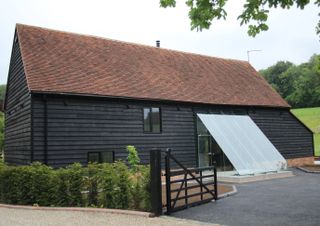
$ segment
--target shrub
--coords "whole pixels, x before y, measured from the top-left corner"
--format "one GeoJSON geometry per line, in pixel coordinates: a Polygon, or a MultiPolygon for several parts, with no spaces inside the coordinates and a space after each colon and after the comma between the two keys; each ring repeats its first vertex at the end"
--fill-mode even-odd
{"type": "Polygon", "coordinates": [[[146,211],[150,211],[151,209],[151,192],[150,181],[151,183],[150,176],[150,166],[148,165],[145,166],[141,165],[140,164],[138,172],[141,174],[139,175],[141,175],[139,179],[140,179],[139,183],[141,187],[141,200],[140,209],[146,211]]]}
{"type": "Polygon", "coordinates": [[[127,166],[122,162],[118,162],[114,164],[113,164],[115,172],[117,172],[116,184],[115,188],[114,197],[117,201],[115,207],[116,208],[123,209],[127,209],[129,205],[129,196],[130,198],[129,187],[130,182],[129,179],[129,174],[127,166]]]}
{"type": "Polygon", "coordinates": [[[104,163],[106,164],[102,164],[101,171],[99,175],[101,179],[100,183],[102,191],[102,197],[100,201],[99,202],[100,205],[105,207],[108,208],[114,208],[116,200],[114,200],[114,196],[113,196],[116,185],[116,176],[117,172],[114,169],[113,165],[112,164],[104,163]]]}
{"type": "Polygon", "coordinates": [[[50,167],[43,165],[39,163],[35,163],[30,166],[26,166],[14,167],[13,166],[3,167],[0,174],[1,180],[1,201],[6,203],[15,204],[25,204],[31,205],[36,204],[44,206],[48,206],[52,203],[55,203],[57,186],[56,185],[56,179],[55,175],[50,167]]]}
{"type": "Polygon", "coordinates": [[[101,170],[98,164],[94,163],[90,163],[86,169],[85,183],[85,187],[88,192],[87,195],[87,205],[90,206],[98,206],[98,190],[99,190],[98,186],[100,182],[101,178],[100,179],[99,173],[101,170]]]}
{"type": "Polygon", "coordinates": [[[7,203],[10,204],[17,204],[19,199],[21,199],[21,196],[22,188],[20,188],[20,175],[21,175],[17,168],[7,167],[2,167],[0,175],[0,179],[1,187],[0,185],[1,193],[1,202],[7,203]]]}
{"type": "Polygon", "coordinates": [[[36,205],[43,206],[77,206],[81,207],[90,206],[125,209],[130,208],[140,210],[150,210],[150,175],[148,166],[144,166],[136,165],[136,171],[129,170],[128,166],[123,162],[116,162],[111,164],[106,163],[102,164],[90,164],[86,167],[82,167],[80,163],[76,163],[67,167],[54,170],[50,167],[39,163],[34,163],[29,166],[8,166],[4,164],[0,164],[0,202],[11,204],[36,205]]]}
{"type": "Polygon", "coordinates": [[[143,198],[142,209],[146,211],[151,211],[151,183],[150,170],[150,166],[147,166],[144,168],[142,180],[143,192],[143,198]]]}
{"type": "Polygon", "coordinates": [[[136,209],[138,210],[142,209],[141,205],[141,201],[143,197],[142,191],[141,178],[141,174],[139,173],[134,174],[136,175],[132,175],[131,181],[132,179],[131,187],[130,192],[131,190],[131,207],[132,209],[136,209]]]}
{"type": "Polygon", "coordinates": [[[4,177],[5,166],[6,168],[5,164],[4,164],[0,162],[0,202],[5,202],[3,201],[4,199],[4,189],[3,187],[6,181],[4,177]]]}
{"type": "Polygon", "coordinates": [[[6,166],[4,162],[3,158],[0,157],[0,172],[3,168],[4,167],[6,166]]]}
{"type": "Polygon", "coordinates": [[[55,205],[56,200],[57,188],[57,177],[52,168],[42,164],[38,163],[34,163],[29,168],[28,166],[22,167],[25,173],[25,177],[23,179],[24,189],[28,190],[26,192],[27,198],[25,198],[26,204],[37,204],[41,206],[46,206],[55,205]],[[28,201],[27,197],[31,200],[28,201]],[[28,186],[28,182],[30,183],[28,186]]]}
{"type": "Polygon", "coordinates": [[[57,206],[60,206],[65,207],[70,206],[71,202],[70,186],[70,182],[69,175],[70,170],[63,168],[61,168],[56,171],[56,172],[58,180],[57,183],[57,197],[56,202],[57,206]]]}
{"type": "Polygon", "coordinates": [[[82,191],[84,190],[84,172],[81,164],[79,163],[75,163],[65,168],[67,169],[68,183],[69,187],[69,191],[68,191],[70,196],[69,201],[69,206],[76,206],[80,207],[83,206],[84,202],[82,195],[82,191]]]}
{"type": "Polygon", "coordinates": [[[140,159],[138,155],[138,153],[135,147],[130,145],[129,144],[126,148],[128,152],[128,155],[127,160],[130,167],[133,171],[136,171],[137,169],[138,164],[140,164],[140,159]]]}
{"type": "Polygon", "coordinates": [[[131,206],[132,209],[141,210],[149,210],[150,208],[150,167],[146,166],[139,165],[136,172],[130,175],[131,184],[130,195],[131,193],[131,198],[130,202],[131,206]]]}

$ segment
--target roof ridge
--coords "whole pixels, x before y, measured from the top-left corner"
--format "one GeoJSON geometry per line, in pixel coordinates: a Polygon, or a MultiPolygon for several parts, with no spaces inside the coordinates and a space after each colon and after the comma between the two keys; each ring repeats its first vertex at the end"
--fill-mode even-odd
{"type": "Polygon", "coordinates": [[[219,60],[229,61],[242,63],[251,65],[248,61],[236,59],[226,58],[221,57],[213,56],[197,53],[189,52],[181,50],[178,50],[166,48],[161,47],[161,48],[145,44],[126,41],[120,40],[104,37],[93,35],[80,33],[67,31],[59,30],[43,27],[18,23],[16,24],[17,30],[20,26],[24,27],[28,27],[40,29],[59,33],[66,34],[88,37],[103,40],[121,43],[128,45],[132,45],[144,47],[153,49],[157,49],[161,51],[166,51],[180,53],[197,56],[208,58],[213,58],[219,60]]]}

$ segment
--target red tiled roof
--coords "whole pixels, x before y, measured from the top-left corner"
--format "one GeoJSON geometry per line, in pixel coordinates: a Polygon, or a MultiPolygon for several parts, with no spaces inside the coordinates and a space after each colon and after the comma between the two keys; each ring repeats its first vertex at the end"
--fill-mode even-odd
{"type": "Polygon", "coordinates": [[[165,100],[213,104],[267,106],[290,107],[254,69],[250,64],[244,61],[224,59],[212,57],[129,43],[95,37],[64,32],[17,24],[17,30],[29,91],[45,92],[99,95],[103,96],[122,97],[156,100],[165,100]]]}

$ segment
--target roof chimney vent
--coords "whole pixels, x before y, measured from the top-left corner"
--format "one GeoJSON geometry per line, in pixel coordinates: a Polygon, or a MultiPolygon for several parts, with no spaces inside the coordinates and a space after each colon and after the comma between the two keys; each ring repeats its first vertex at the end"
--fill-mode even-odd
{"type": "Polygon", "coordinates": [[[156,47],[160,48],[160,40],[157,40],[156,43],[156,47]]]}

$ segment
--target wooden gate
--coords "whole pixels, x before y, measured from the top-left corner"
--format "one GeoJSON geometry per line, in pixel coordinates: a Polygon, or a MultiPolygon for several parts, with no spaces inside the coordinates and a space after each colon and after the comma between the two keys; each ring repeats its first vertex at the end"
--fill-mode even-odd
{"type": "Polygon", "coordinates": [[[150,178],[151,212],[157,216],[162,214],[163,212],[169,215],[176,211],[209,202],[212,200],[217,200],[218,196],[216,168],[214,166],[197,168],[187,168],[173,156],[170,149],[164,152],[165,158],[164,157],[165,163],[164,162],[165,170],[165,185],[162,180],[162,157],[161,150],[157,149],[152,149],[150,152],[150,178]],[[171,168],[171,162],[175,163],[171,168]],[[164,185],[166,189],[163,189],[164,185]]]}
{"type": "Polygon", "coordinates": [[[217,183],[217,179],[216,168],[213,166],[197,168],[187,168],[173,156],[169,148],[165,153],[165,170],[166,192],[166,204],[165,202],[166,211],[165,213],[169,215],[174,212],[191,207],[212,201],[213,200],[217,200],[218,196],[217,183]],[[175,164],[175,168],[171,170],[171,164],[172,160],[175,164]]]}

